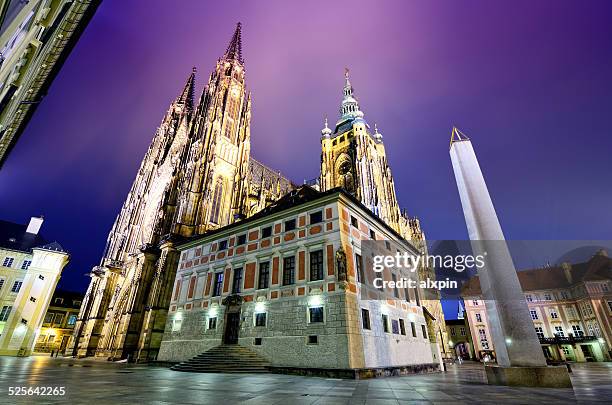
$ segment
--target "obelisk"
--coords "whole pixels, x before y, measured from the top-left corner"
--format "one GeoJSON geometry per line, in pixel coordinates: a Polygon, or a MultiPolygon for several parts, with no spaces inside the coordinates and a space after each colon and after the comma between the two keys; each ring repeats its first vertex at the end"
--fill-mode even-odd
{"type": "Polygon", "coordinates": [[[474,255],[484,255],[485,266],[477,269],[498,365],[487,368],[487,377],[490,383],[516,385],[552,386],[556,387],[571,386],[566,367],[548,367],[533,324],[498,218],[470,139],[454,127],[451,134],[450,153],[453,168],[474,255]]]}

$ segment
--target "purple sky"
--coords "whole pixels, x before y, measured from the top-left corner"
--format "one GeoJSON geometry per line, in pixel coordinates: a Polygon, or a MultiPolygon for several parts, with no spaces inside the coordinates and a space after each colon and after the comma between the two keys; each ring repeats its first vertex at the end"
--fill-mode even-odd
{"type": "Polygon", "coordinates": [[[351,79],[366,119],[372,125],[376,122],[385,140],[400,203],[420,219],[429,239],[466,239],[467,233],[447,151],[453,123],[471,137],[508,239],[612,239],[612,114],[612,25],[609,21],[612,5],[610,1],[516,1],[505,7],[494,1],[399,1],[219,2],[154,0],[123,2],[106,0],[102,4],[0,173],[0,217],[24,224],[31,215],[45,214],[44,236],[59,240],[74,257],[61,280],[62,287],[84,289],[89,279],[81,276],[99,261],[108,232],[164,111],[180,90],[193,65],[198,67],[198,91],[227,44],[237,21],[243,22],[243,50],[247,72],[247,84],[253,92],[252,151],[255,157],[298,182],[318,176],[320,153],[319,137],[324,115],[337,119],[345,65],[351,69],[351,79]]]}

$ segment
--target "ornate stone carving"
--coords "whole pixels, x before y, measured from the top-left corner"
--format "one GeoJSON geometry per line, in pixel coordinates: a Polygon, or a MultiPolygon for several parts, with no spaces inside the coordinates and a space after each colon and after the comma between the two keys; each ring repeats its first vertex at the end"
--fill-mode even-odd
{"type": "Polygon", "coordinates": [[[233,306],[238,306],[242,305],[243,301],[243,297],[237,294],[234,294],[227,297],[222,300],[222,304],[228,307],[233,306]]]}
{"type": "Polygon", "coordinates": [[[347,276],[347,270],[346,265],[347,267],[346,255],[342,247],[341,247],[336,250],[335,257],[337,272],[337,277],[338,281],[347,281],[348,277],[347,276]]]}

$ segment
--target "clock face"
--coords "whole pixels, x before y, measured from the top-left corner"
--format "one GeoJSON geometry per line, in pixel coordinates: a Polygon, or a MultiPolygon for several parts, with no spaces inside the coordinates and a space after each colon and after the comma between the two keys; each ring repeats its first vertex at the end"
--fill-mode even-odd
{"type": "Polygon", "coordinates": [[[351,168],[350,162],[348,161],[344,161],[339,168],[339,173],[340,175],[344,175],[350,172],[351,168]]]}

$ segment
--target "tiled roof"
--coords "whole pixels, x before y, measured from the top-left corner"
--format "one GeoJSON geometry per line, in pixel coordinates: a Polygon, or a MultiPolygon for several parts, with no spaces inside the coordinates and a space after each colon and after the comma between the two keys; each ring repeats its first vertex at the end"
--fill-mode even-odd
{"type": "Polygon", "coordinates": [[[322,196],[322,193],[309,186],[305,185],[291,191],[250,218],[258,218],[296,206],[316,199],[322,196]]]}
{"type": "Polygon", "coordinates": [[[243,220],[232,223],[223,227],[212,230],[200,235],[194,235],[189,237],[185,237],[177,235],[172,238],[179,245],[213,235],[235,227],[241,226],[271,214],[279,212],[293,207],[297,205],[317,199],[332,192],[340,191],[335,189],[324,193],[318,191],[308,185],[303,185],[298,188],[291,191],[276,201],[257,213],[243,220]]]}
{"type": "Polygon", "coordinates": [[[29,253],[35,247],[39,247],[47,244],[47,241],[39,234],[26,233],[27,225],[12,223],[12,222],[0,220],[0,248],[15,250],[29,253]]]}
{"type": "Polygon", "coordinates": [[[242,220],[228,225],[224,227],[209,231],[203,234],[188,237],[174,236],[174,240],[179,246],[197,240],[246,224],[271,214],[280,212],[297,206],[302,204],[320,199],[335,193],[338,193],[343,195],[369,214],[371,220],[376,222],[386,229],[398,240],[403,240],[402,236],[399,234],[385,222],[373,213],[354,196],[340,187],[321,192],[307,185],[301,185],[254,215],[242,220]]]}
{"type": "Polygon", "coordinates": [[[65,252],[65,251],[61,245],[56,241],[49,243],[42,246],[40,246],[40,248],[48,250],[56,251],[61,252],[65,252]]]}
{"type": "MultiPolygon", "coordinates": [[[[563,265],[518,271],[517,274],[523,291],[530,291],[566,288],[581,282],[587,281],[608,280],[612,279],[612,260],[606,254],[598,253],[593,256],[589,261],[570,265],[569,272],[571,276],[571,282],[567,276],[563,265]]],[[[480,282],[478,276],[474,276],[467,281],[463,286],[461,290],[461,295],[466,297],[473,296],[477,296],[481,294],[480,282]]]]}

